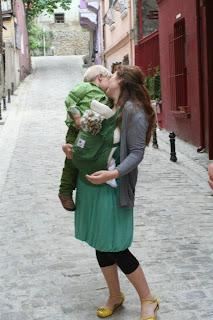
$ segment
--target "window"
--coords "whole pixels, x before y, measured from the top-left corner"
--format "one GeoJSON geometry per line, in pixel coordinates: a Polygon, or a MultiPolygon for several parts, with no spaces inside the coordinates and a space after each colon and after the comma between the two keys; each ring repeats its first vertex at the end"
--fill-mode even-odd
{"type": "Polygon", "coordinates": [[[171,103],[172,109],[175,111],[187,112],[187,78],[186,55],[186,44],[185,23],[185,19],[182,19],[174,24],[174,33],[170,37],[170,54],[169,61],[170,73],[171,95],[172,100],[171,103]]]}
{"type": "Polygon", "coordinates": [[[128,54],[124,56],[122,63],[124,65],[129,65],[129,58],[128,54]]]}
{"type": "Polygon", "coordinates": [[[64,13],[58,13],[56,14],[55,15],[55,23],[64,23],[65,22],[64,17],[64,13]]]}
{"type": "Polygon", "coordinates": [[[110,5],[112,2],[115,10],[120,12],[122,15],[122,13],[126,8],[127,10],[127,0],[113,0],[115,1],[110,1],[110,5]]]}
{"type": "Polygon", "coordinates": [[[23,33],[21,33],[21,51],[23,55],[24,53],[24,40],[23,33]]]}
{"type": "Polygon", "coordinates": [[[10,0],[5,0],[1,1],[2,8],[2,12],[7,11],[12,11],[12,1],[10,0]]]}
{"type": "Polygon", "coordinates": [[[114,6],[115,0],[110,0],[109,4],[110,6],[110,26],[111,26],[115,23],[114,16],[114,6]]]}
{"type": "Polygon", "coordinates": [[[126,0],[120,0],[121,11],[120,9],[121,13],[127,8],[126,0]]]}
{"type": "Polygon", "coordinates": [[[15,45],[17,49],[20,49],[19,39],[19,35],[18,24],[14,22],[15,37],[15,45]]]}

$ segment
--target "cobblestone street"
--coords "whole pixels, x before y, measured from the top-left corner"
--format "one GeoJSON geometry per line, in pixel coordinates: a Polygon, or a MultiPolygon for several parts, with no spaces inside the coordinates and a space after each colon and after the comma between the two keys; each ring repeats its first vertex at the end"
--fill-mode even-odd
{"type": "MultiPolygon", "coordinates": [[[[64,158],[61,148],[66,132],[64,121],[66,117],[64,101],[67,94],[82,78],[85,71],[82,67],[82,59],[79,55],[65,57],[45,57],[33,59],[34,71],[20,86],[12,100],[5,124],[0,126],[0,316],[0,320],[96,320],[96,309],[104,303],[108,294],[105,282],[97,264],[94,249],[74,238],[74,215],[64,210],[59,202],[58,189],[64,158]]],[[[131,249],[141,263],[153,293],[161,301],[157,320],[190,320],[213,319],[213,231],[213,193],[209,186],[207,169],[210,162],[207,153],[197,154],[196,147],[176,138],[177,164],[170,161],[169,133],[165,130],[157,131],[159,149],[147,148],[144,160],[139,166],[139,176],[136,193],[134,242],[131,249]]],[[[124,305],[113,314],[112,320],[140,320],[140,302],[134,289],[128,282],[124,275],[120,273],[122,290],[126,297],[124,305]]]]}

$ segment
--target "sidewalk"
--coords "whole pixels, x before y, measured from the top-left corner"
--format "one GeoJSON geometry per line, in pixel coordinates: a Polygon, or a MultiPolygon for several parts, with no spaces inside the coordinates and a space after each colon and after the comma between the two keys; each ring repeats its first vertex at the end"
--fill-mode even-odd
{"type": "MultiPolygon", "coordinates": [[[[197,147],[188,142],[185,141],[175,136],[175,144],[177,160],[176,164],[181,167],[183,171],[188,170],[193,172],[191,177],[195,182],[202,183],[206,186],[206,182],[208,179],[208,167],[213,161],[209,159],[208,152],[198,153],[197,151],[197,147]]],[[[163,150],[168,153],[168,159],[170,159],[170,151],[171,153],[169,134],[170,132],[164,129],[157,131],[157,136],[159,148],[163,150]]]]}

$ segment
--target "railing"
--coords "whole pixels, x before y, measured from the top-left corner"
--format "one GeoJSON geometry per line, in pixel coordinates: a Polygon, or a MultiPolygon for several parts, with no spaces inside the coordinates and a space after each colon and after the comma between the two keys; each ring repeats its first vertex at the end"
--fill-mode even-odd
{"type": "Polygon", "coordinates": [[[170,76],[169,74],[170,81],[171,103],[171,109],[175,111],[188,112],[187,103],[187,69],[185,65],[185,51],[184,47],[185,41],[185,35],[175,37],[173,33],[172,35],[171,33],[169,43],[169,64],[170,76]]]}

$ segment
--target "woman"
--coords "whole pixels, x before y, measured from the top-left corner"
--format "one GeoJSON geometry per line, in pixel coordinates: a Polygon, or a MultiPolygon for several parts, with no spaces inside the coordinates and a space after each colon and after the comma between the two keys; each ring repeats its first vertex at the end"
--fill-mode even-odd
{"type": "Polygon", "coordinates": [[[155,121],[155,113],[151,106],[148,92],[144,85],[144,77],[139,67],[131,66],[119,66],[117,71],[109,81],[109,87],[106,93],[114,102],[113,112],[117,114],[117,122],[121,129],[121,133],[120,148],[117,149],[114,155],[117,166],[115,170],[111,171],[100,171],[85,176],[92,185],[89,185],[78,179],[76,200],[77,204],[77,208],[75,214],[75,234],[76,238],[86,242],[96,249],[96,256],[109,289],[109,297],[104,306],[98,309],[97,316],[104,317],[111,316],[115,309],[124,302],[124,295],[121,293],[118,276],[117,267],[121,269],[135,288],[141,301],[141,320],[156,319],[156,314],[159,307],[159,303],[157,299],[153,297],[150,291],[141,267],[137,259],[132,255],[128,249],[131,245],[133,236],[133,213],[135,186],[137,179],[137,166],[142,161],[145,148],[149,143],[154,125],[155,121]],[[118,179],[118,188],[113,188],[104,183],[112,179],[118,179]]]}

